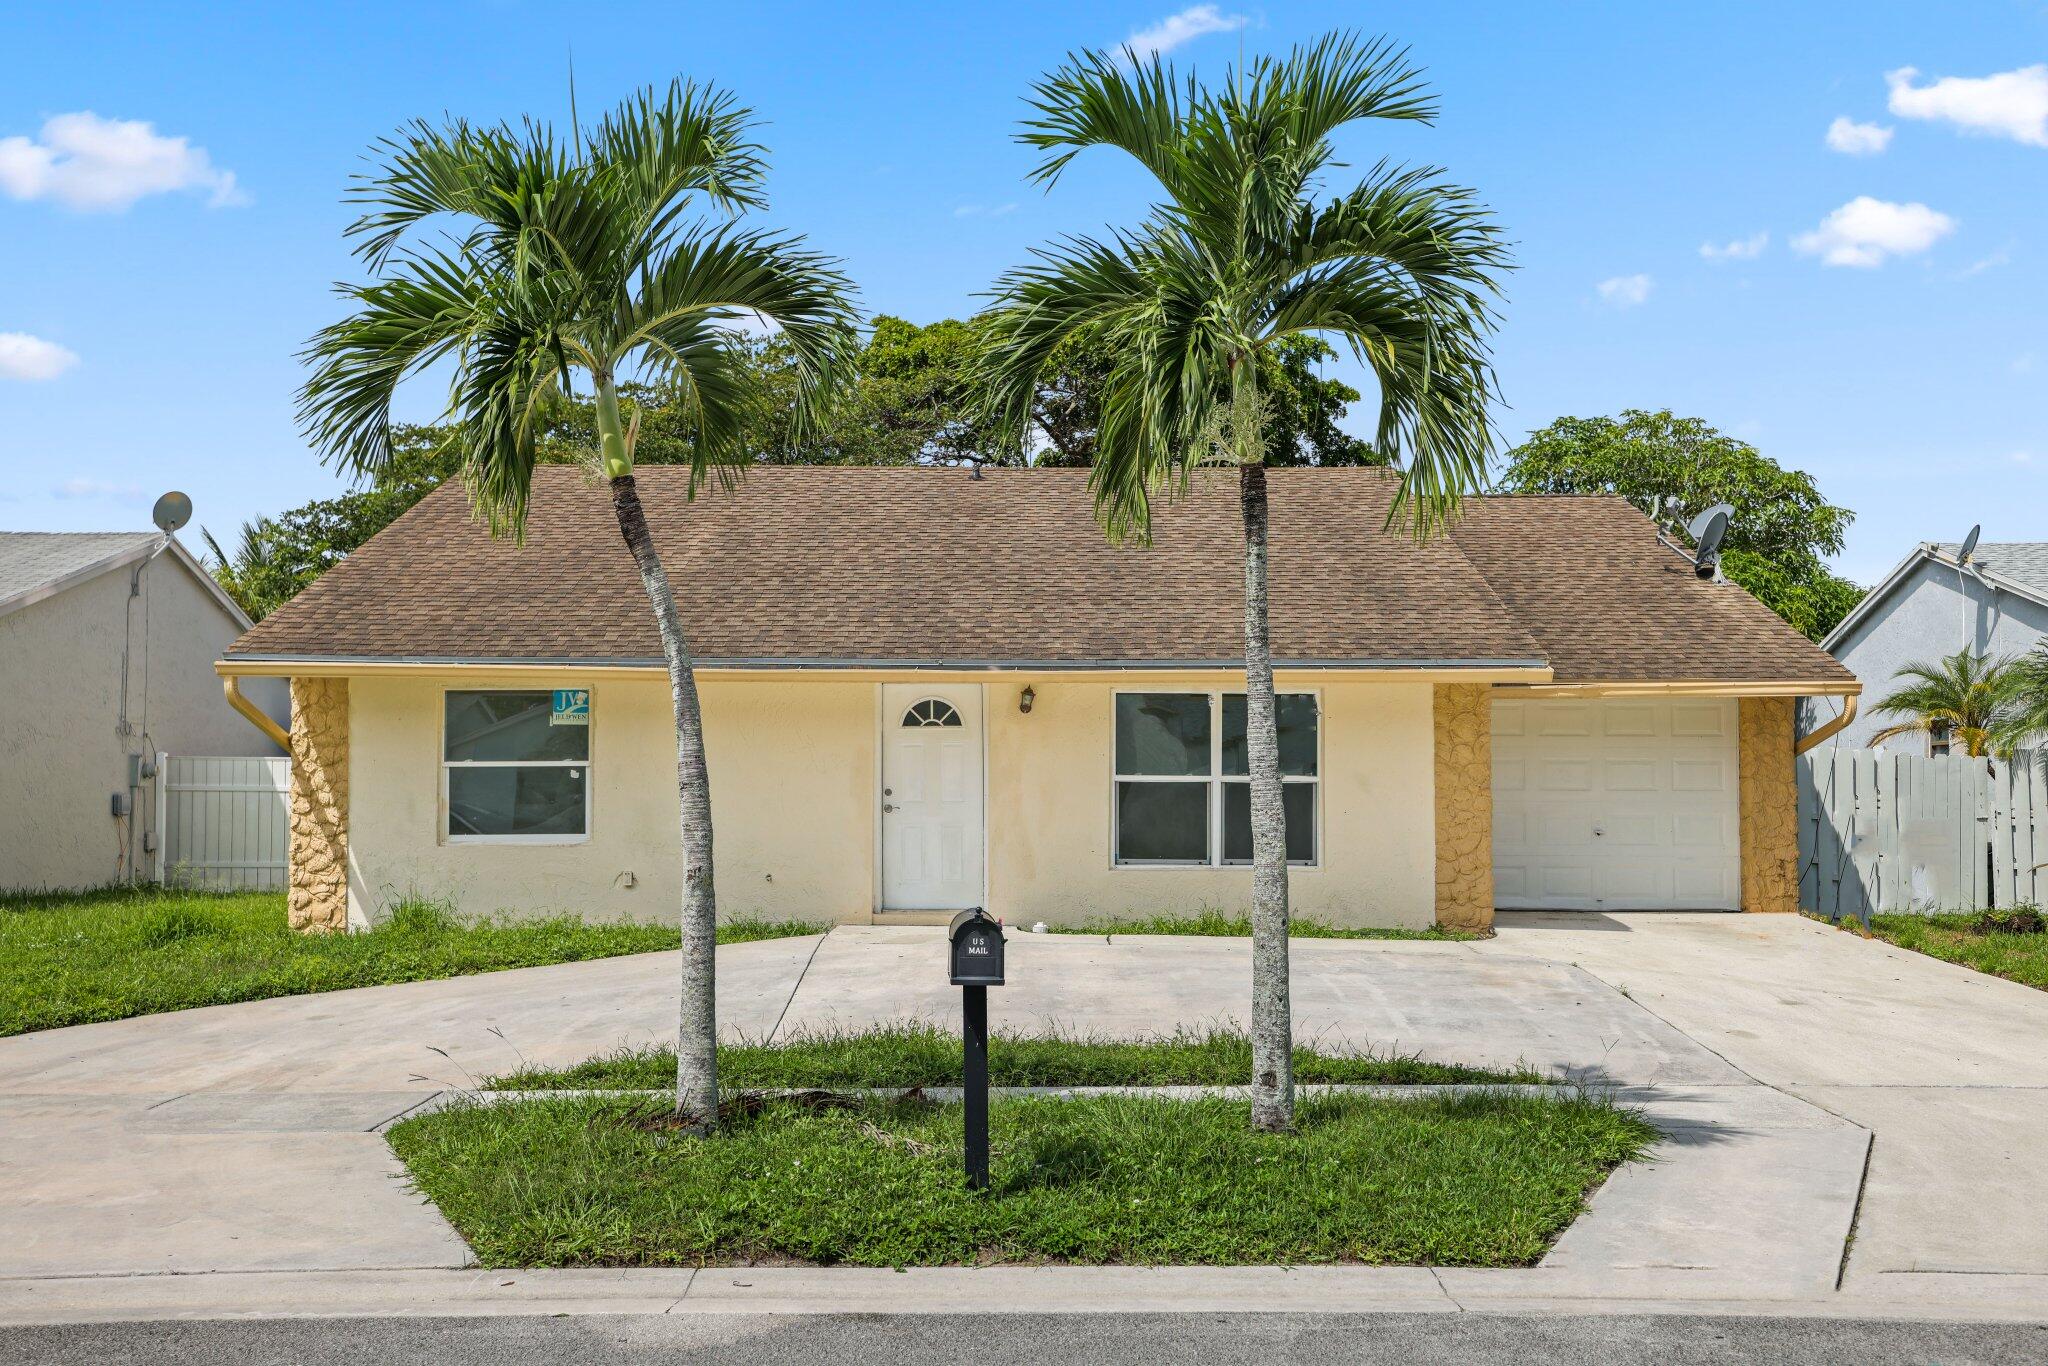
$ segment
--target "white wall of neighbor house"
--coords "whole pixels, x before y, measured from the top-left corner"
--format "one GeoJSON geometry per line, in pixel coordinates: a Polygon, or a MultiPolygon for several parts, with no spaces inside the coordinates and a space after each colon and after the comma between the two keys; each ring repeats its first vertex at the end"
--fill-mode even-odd
{"type": "MultiPolygon", "coordinates": [[[[570,672],[488,684],[455,675],[358,677],[350,681],[350,923],[367,924],[408,894],[448,899],[465,913],[576,913],[595,918],[670,919],[680,902],[680,869],[670,704],[665,680],[653,675],[580,676],[570,672]],[[449,843],[441,801],[441,733],[445,690],[476,687],[590,687],[590,824],[582,841],[544,844],[449,843]]],[[[701,679],[712,787],[720,914],[865,922],[878,904],[880,683],[869,679],[728,679],[701,679]]],[[[987,905],[1013,924],[1214,908],[1237,913],[1249,907],[1249,868],[1117,868],[1112,859],[1113,683],[1010,674],[986,683],[987,905]],[[1031,713],[1019,712],[1018,696],[1027,683],[1036,693],[1031,713]]],[[[1321,849],[1317,865],[1292,870],[1295,911],[1351,925],[1428,925],[1434,913],[1432,694],[1429,683],[1336,680],[1306,684],[1281,678],[1282,689],[1311,686],[1322,695],[1321,849]]],[[[1127,686],[1166,691],[1232,688],[1227,674],[1134,678],[1127,686]]]]}
{"type": "MultiPolygon", "coordinates": [[[[148,785],[130,790],[130,754],[276,755],[276,747],[227,705],[212,661],[244,628],[183,563],[167,552],[142,571],[140,596],[129,595],[133,564],[123,565],[0,616],[0,857],[0,891],[92,887],[151,873],[143,836],[153,832],[154,798],[148,785]],[[130,732],[121,732],[123,640],[128,645],[127,710],[130,732]],[[117,791],[131,799],[131,817],[117,821],[110,802],[117,791]]],[[[283,680],[252,680],[246,693],[277,717],[286,715],[283,680]]]]}

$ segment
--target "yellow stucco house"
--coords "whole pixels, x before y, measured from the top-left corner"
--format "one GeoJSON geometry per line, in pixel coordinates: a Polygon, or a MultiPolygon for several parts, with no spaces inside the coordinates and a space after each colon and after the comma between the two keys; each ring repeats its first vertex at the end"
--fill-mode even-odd
{"type": "MultiPolygon", "coordinates": [[[[643,469],[640,491],[692,637],[706,717],[722,913],[859,922],[916,921],[977,904],[1014,923],[1247,906],[1251,886],[1241,687],[1241,540],[1234,481],[1206,483],[1158,515],[1153,546],[1112,548],[1099,532],[1082,471],[763,467],[734,491],[688,499],[683,471],[643,469]]],[[[1854,697],[1855,678],[1735,585],[1705,581],[1622,499],[1502,497],[1473,500],[1450,534],[1423,546],[1383,528],[1394,480],[1382,470],[1277,470],[1273,474],[1271,595],[1295,909],[1345,925],[1486,925],[1496,908],[1796,910],[1793,707],[1798,696],[1854,697]]],[[[465,911],[668,918],[679,904],[678,821],[670,706],[653,620],[601,486],[561,466],[538,471],[525,543],[491,540],[455,486],[437,492],[228,649],[217,663],[231,694],[250,676],[292,680],[292,919],[304,928],[363,926],[408,893],[450,898],[465,911]]]]}

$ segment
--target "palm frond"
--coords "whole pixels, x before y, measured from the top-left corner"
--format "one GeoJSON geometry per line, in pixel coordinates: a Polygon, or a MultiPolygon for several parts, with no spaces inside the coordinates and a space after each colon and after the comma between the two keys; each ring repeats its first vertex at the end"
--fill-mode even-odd
{"type": "Polygon", "coordinates": [[[439,360],[457,354],[490,320],[489,294],[465,262],[449,254],[424,252],[405,256],[385,277],[365,284],[340,286],[338,292],[356,306],[352,315],[317,332],[301,355],[314,369],[299,391],[298,415],[302,429],[320,454],[353,475],[373,475],[390,457],[390,405],[399,383],[439,360]]]}
{"type": "Polygon", "coordinates": [[[604,390],[639,372],[686,396],[698,425],[692,487],[713,463],[736,459],[739,415],[750,397],[741,391],[732,321],[750,313],[778,328],[796,361],[798,406],[808,413],[855,347],[850,285],[836,265],[795,238],[705,225],[692,214],[701,204],[723,219],[760,203],[766,153],[751,137],[755,117],[721,90],[682,82],[638,95],[566,143],[537,121],[482,129],[459,121],[410,124],[376,147],[377,166],[350,191],[364,211],[349,230],[374,278],[341,288],[352,314],[315,335],[304,355],[313,368],[300,393],[300,425],[323,456],[356,473],[372,472],[390,457],[390,406],[398,385],[440,360],[454,364],[446,417],[457,426],[462,471],[476,508],[499,534],[523,530],[543,404],[571,387],[576,370],[604,390]],[[414,240],[425,224],[445,220],[450,232],[438,245],[414,240]]]}

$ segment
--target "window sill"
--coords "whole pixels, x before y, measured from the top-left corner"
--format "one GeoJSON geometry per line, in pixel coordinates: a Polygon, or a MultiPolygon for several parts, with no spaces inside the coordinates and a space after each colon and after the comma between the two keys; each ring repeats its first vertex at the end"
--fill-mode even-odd
{"type": "Polygon", "coordinates": [[[591,840],[589,834],[577,835],[444,835],[444,843],[448,845],[504,845],[565,846],[585,844],[591,840]]]}
{"type": "MultiPolygon", "coordinates": [[[[1168,861],[1112,861],[1111,871],[1157,871],[1204,870],[1219,871],[1250,870],[1254,866],[1250,861],[1221,863],[1168,861]]],[[[1289,870],[1314,870],[1320,868],[1320,863],[1312,862],[1288,861],[1289,870]]]]}

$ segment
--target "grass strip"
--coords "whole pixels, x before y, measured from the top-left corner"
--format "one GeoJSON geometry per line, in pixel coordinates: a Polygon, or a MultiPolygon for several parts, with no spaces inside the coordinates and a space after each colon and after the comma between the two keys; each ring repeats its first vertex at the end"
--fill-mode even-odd
{"type": "MultiPolygon", "coordinates": [[[[1010,1086],[1240,1085],[1251,1077],[1251,1044],[1245,1033],[1223,1028],[1188,1030],[1132,1041],[1059,1034],[995,1035],[990,1042],[991,1084],[1010,1086]]],[[[858,1031],[804,1030],[774,1043],[729,1043],[718,1050],[720,1079],[729,1086],[766,1088],[909,1087],[961,1084],[960,1036],[928,1021],[906,1021],[858,1031]]],[[[1306,1083],[1389,1084],[1524,1083],[1545,1080],[1532,1070],[1500,1071],[1427,1061],[1418,1057],[1333,1052],[1306,1045],[1294,1049],[1296,1081],[1306,1083]]],[[[484,1085],[493,1090],[660,1090],[674,1086],[676,1061],[672,1048],[615,1051],[565,1068],[531,1068],[491,1078],[484,1085]]]]}
{"type": "Polygon", "coordinates": [[[1871,934],[1897,946],[2042,990],[2048,990],[2048,933],[1979,932],[1973,927],[1980,917],[1976,913],[1927,915],[1879,914],[1872,917],[1871,934]]]}
{"type": "Polygon", "coordinates": [[[775,1099],[736,1115],[708,1139],[664,1131],[661,1104],[569,1097],[451,1108],[405,1120],[389,1136],[414,1180],[489,1266],[665,1266],[723,1264],[978,1265],[1001,1264],[1271,1264],[1336,1263],[1522,1266],[1536,1261],[1610,1170],[1647,1152],[1657,1135],[1639,1116],[1601,1102],[1468,1092],[1410,1100],[1344,1095],[1303,1100],[1292,1135],[1252,1134],[1245,1102],[1121,1097],[999,1100],[992,1108],[992,1192],[978,1197],[962,1185],[960,1106],[888,1098],[816,1105],[775,1099]]]}
{"type": "MultiPolygon", "coordinates": [[[[572,916],[538,920],[463,920],[431,902],[407,901],[371,931],[345,935],[301,935],[288,929],[283,893],[216,894],[145,889],[117,889],[73,894],[0,895],[0,1035],[211,1005],[576,961],[675,948],[679,931],[672,925],[587,922],[572,916]]],[[[802,922],[741,921],[719,927],[721,943],[817,932],[822,927],[802,922]]]]}
{"type": "MultiPolygon", "coordinates": [[[[1098,918],[1071,925],[1047,925],[1050,933],[1112,936],[1125,935],[1166,935],[1212,937],[1250,937],[1252,930],[1249,916],[1231,916],[1212,909],[1189,915],[1161,914],[1124,919],[1098,918]]],[[[1290,922],[1290,938],[1464,942],[1486,937],[1476,933],[1436,926],[1421,928],[1391,927],[1342,928],[1310,917],[1293,917],[1290,922]]]]}

